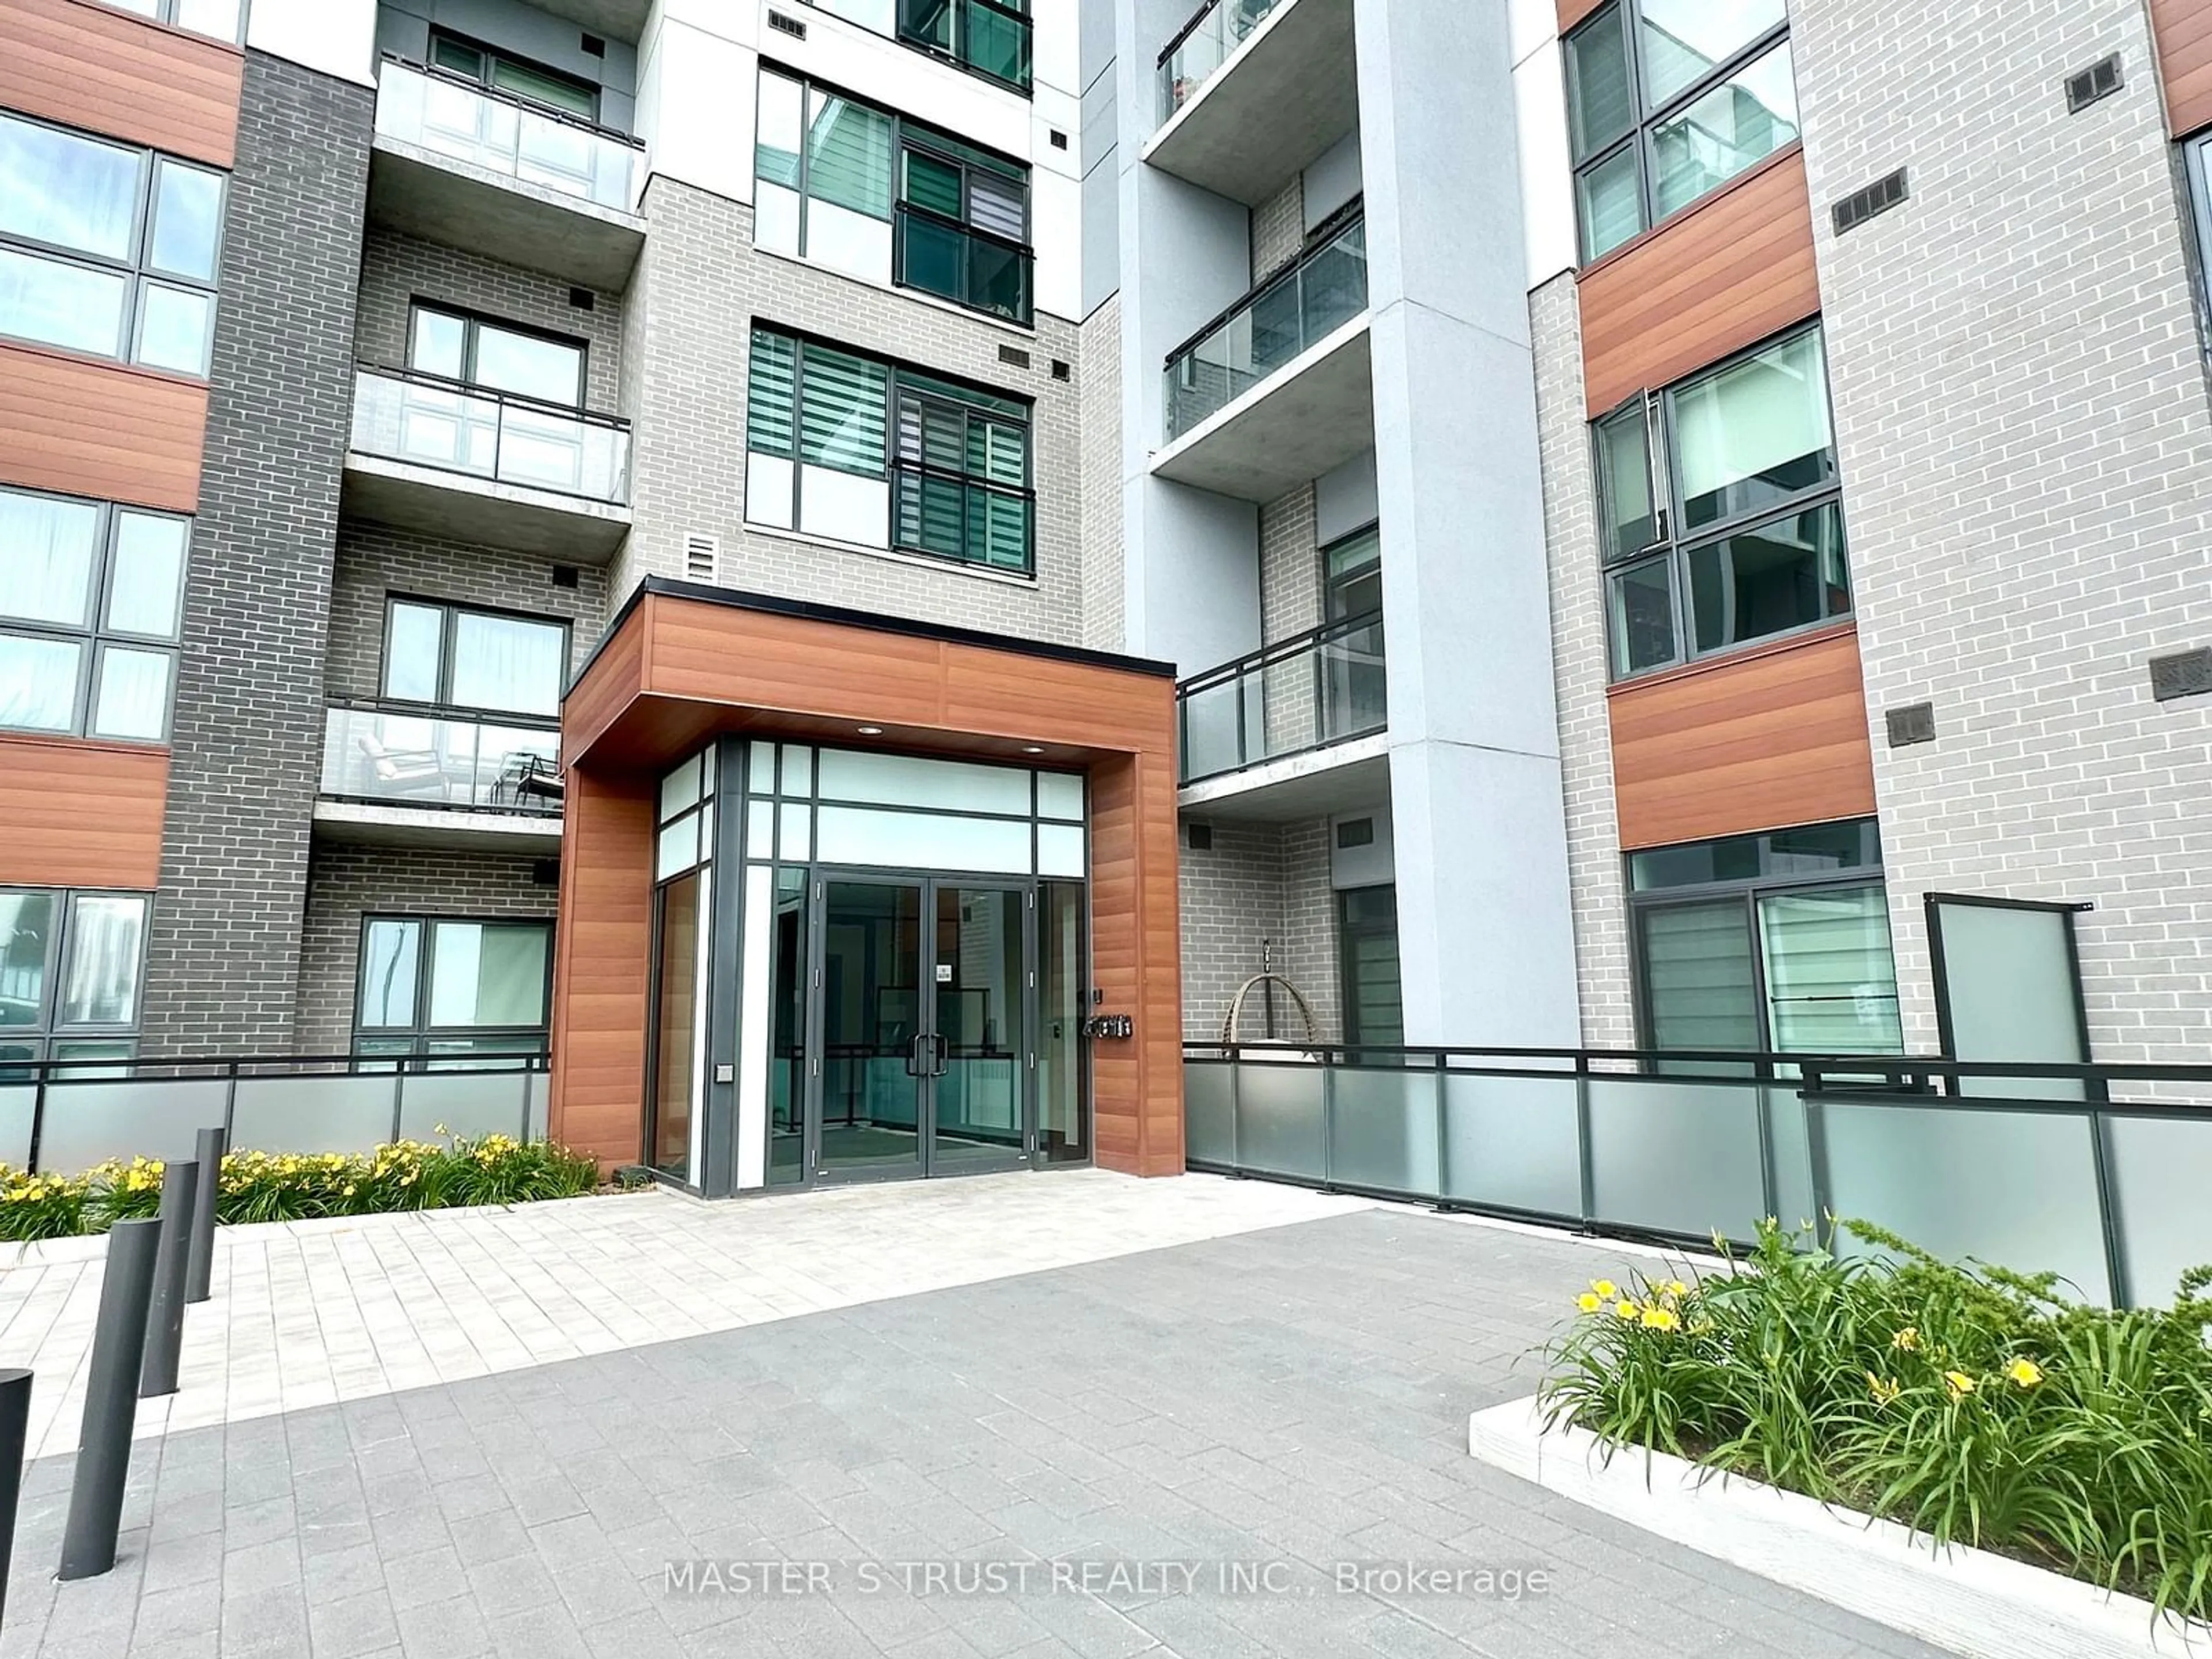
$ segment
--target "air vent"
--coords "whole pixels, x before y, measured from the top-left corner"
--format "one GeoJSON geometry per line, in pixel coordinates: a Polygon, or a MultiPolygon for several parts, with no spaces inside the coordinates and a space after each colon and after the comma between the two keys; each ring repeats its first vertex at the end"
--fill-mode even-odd
{"type": "Polygon", "coordinates": [[[550,577],[551,584],[556,588],[575,590],[579,586],[580,573],[576,566],[563,564],[556,564],[551,568],[550,577]]]}
{"type": "Polygon", "coordinates": [[[1886,720],[1889,746],[1898,748],[1934,741],[1937,734],[1932,702],[1923,702],[1886,711],[1886,720]]]}
{"type": "Polygon", "coordinates": [[[770,28],[802,40],[807,38],[807,27],[805,23],[781,13],[771,9],[768,15],[768,24],[770,28]]]}
{"type": "Polygon", "coordinates": [[[589,33],[581,35],[580,48],[584,54],[590,57],[604,58],[606,52],[606,42],[603,38],[589,33]]]}
{"type": "Polygon", "coordinates": [[[592,290],[580,287],[572,287],[569,293],[569,301],[573,308],[588,312],[595,310],[596,296],[592,290]]]}
{"type": "Polygon", "coordinates": [[[685,573],[688,579],[698,582],[713,583],[717,578],[720,551],[719,540],[714,537],[694,534],[685,537],[685,573]]]}
{"type": "Polygon", "coordinates": [[[1189,850],[1200,852],[1212,850],[1213,841],[1212,830],[1211,824],[1194,822],[1186,826],[1187,844],[1189,850]]]}
{"type": "Polygon", "coordinates": [[[998,358],[1002,364],[1024,369],[1030,367],[1031,361],[1030,355],[1026,349],[1009,345],[1001,344],[998,349],[998,358]]]}
{"type": "Polygon", "coordinates": [[[1835,232],[1838,236],[1906,201],[1909,193],[1906,170],[1901,168],[1835,204],[1832,212],[1835,232]]]}
{"type": "Polygon", "coordinates": [[[2212,648],[2204,648],[2152,659],[2148,664],[2154,701],[2163,702],[2212,692],[2212,648]]]}
{"type": "Polygon", "coordinates": [[[2078,112],[2120,89],[2124,83],[2121,60],[2118,54],[2113,54],[2068,78],[2065,84],[2069,112],[2078,112]]]}
{"type": "Polygon", "coordinates": [[[1054,359],[1051,364],[1051,375],[1054,380],[1065,382],[1070,380],[1072,376],[1072,368],[1067,361],[1054,359]]]}
{"type": "Polygon", "coordinates": [[[1069,140],[1066,133],[1058,130],[1050,130],[1048,133],[1050,146],[1057,149],[1065,150],[1069,148],[1069,140]]]}
{"type": "Polygon", "coordinates": [[[547,887],[558,887],[560,879],[560,864],[558,859],[544,859],[532,861],[532,881],[535,885],[547,887]]]}
{"type": "Polygon", "coordinates": [[[1340,822],[1336,826],[1335,842],[1339,850],[1349,850],[1373,846],[1376,840],[1375,822],[1370,817],[1340,822]]]}

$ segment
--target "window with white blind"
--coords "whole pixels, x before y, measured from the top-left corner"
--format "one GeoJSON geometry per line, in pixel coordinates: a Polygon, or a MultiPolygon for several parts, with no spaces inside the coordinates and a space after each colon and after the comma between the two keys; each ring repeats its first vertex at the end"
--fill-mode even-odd
{"type": "Polygon", "coordinates": [[[128,1060],[137,1052],[149,894],[0,888],[0,1080],[22,1078],[24,1066],[44,1060],[128,1060]]]}

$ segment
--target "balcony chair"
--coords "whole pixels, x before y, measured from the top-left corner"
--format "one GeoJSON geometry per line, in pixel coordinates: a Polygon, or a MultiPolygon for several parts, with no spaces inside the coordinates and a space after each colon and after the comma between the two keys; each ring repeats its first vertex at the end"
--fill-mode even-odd
{"type": "Polygon", "coordinates": [[[449,799],[448,783],[441,757],[433,750],[388,750],[376,736],[362,732],[355,738],[368,765],[374,786],[366,793],[374,795],[391,795],[410,798],[434,796],[441,800],[449,799]]]}

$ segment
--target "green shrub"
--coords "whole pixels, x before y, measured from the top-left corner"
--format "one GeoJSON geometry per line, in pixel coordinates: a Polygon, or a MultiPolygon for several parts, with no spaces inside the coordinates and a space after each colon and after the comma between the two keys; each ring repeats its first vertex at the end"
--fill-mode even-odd
{"type": "MultiPolygon", "coordinates": [[[[472,1205],[501,1205],[580,1195],[597,1188],[596,1160],[545,1142],[522,1143],[503,1134],[428,1143],[410,1140],[383,1146],[369,1155],[275,1154],[248,1151],[227,1154],[220,1175],[216,1215],[222,1223],[269,1222],[472,1205]]],[[[164,1164],[141,1158],[127,1164],[113,1160],[77,1177],[21,1176],[0,1167],[0,1240],[25,1240],[105,1231],[117,1221],[157,1215],[164,1164]]]]}
{"type": "Polygon", "coordinates": [[[1547,1351],[1551,1367],[1540,1396],[1548,1425],[1568,1417],[1613,1447],[1656,1449],[1907,1523],[1937,1541],[1990,1548],[2152,1600],[2162,1609],[2197,1620],[2212,1619],[2212,1351],[2206,1346],[2212,1267],[2191,1270],[2171,1310],[2111,1312],[2066,1300],[2055,1277],[1946,1263],[1877,1227],[1849,1220],[1839,1224],[1895,1258],[1839,1258],[1807,1230],[1794,1235],[1768,1219],[1751,1255],[1692,1284],[1638,1277],[1626,1287],[1594,1281],[1570,1330],[1547,1351]]]}

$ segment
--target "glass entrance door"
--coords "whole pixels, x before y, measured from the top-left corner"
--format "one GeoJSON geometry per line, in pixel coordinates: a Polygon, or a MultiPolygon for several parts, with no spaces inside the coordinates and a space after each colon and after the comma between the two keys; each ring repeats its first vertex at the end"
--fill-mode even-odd
{"type": "Polygon", "coordinates": [[[822,879],[815,1020],[819,1060],[809,1124],[817,1180],[872,1179],[968,1172],[1026,1164],[1036,1145],[1032,1079],[1034,904],[1028,885],[830,875],[822,879]]]}

